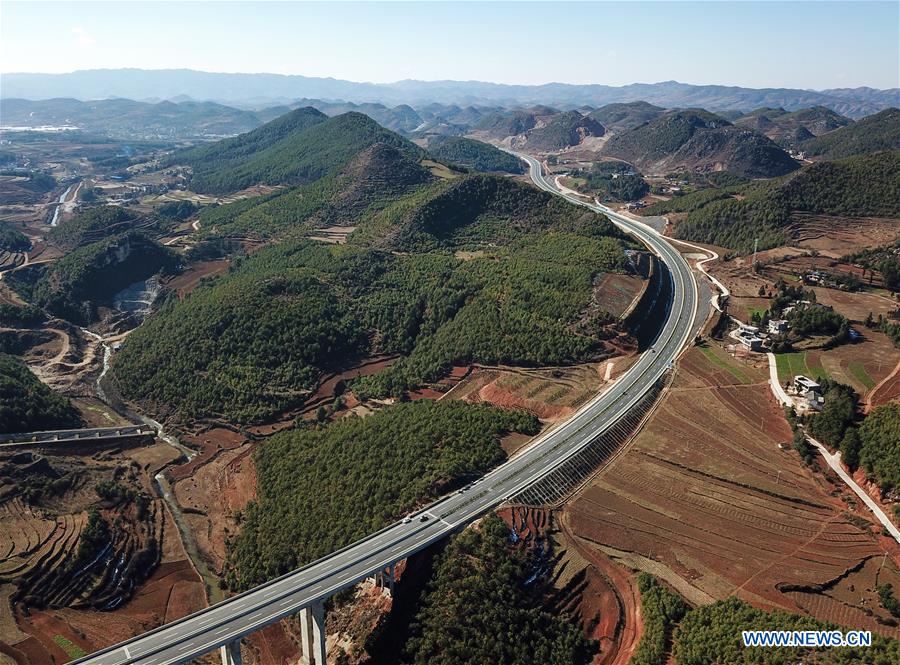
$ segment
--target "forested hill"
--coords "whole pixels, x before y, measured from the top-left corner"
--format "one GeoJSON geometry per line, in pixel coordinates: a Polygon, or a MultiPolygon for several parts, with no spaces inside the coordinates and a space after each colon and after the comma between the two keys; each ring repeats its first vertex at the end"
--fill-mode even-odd
{"type": "Polygon", "coordinates": [[[852,120],[824,107],[819,106],[790,112],[780,108],[762,108],[735,119],[734,124],[750,128],[764,134],[780,145],[797,147],[805,141],[851,124],[852,120]]]}
{"type": "Polygon", "coordinates": [[[621,236],[605,217],[589,213],[541,190],[504,177],[485,175],[472,175],[467,177],[440,183],[390,207],[361,225],[355,240],[404,251],[429,251],[461,247],[477,249],[483,246],[505,245],[525,234],[549,230],[573,232],[588,236],[621,236]]]}
{"type": "Polygon", "coordinates": [[[807,141],[801,146],[808,156],[832,159],[887,150],[900,150],[900,109],[890,108],[845,127],[807,141]]]}
{"type": "Polygon", "coordinates": [[[523,147],[530,150],[545,151],[554,151],[578,145],[587,137],[601,137],[606,133],[603,125],[591,116],[585,116],[574,110],[555,114],[547,119],[543,125],[527,130],[523,147]]]}
{"type": "Polygon", "coordinates": [[[81,418],[67,399],[56,394],[36,377],[21,360],[12,356],[0,353],[0,433],[11,433],[70,428],[82,426],[81,418]]]}
{"type": "Polygon", "coordinates": [[[602,149],[603,154],[623,160],[648,173],[670,172],[680,170],[724,170],[747,177],[770,177],[783,175],[797,169],[798,165],[786,152],[765,136],[753,130],[734,126],[721,117],[700,109],[689,109],[670,112],[632,129],[611,137],[602,149]]]}
{"type": "Polygon", "coordinates": [[[496,409],[484,404],[475,405],[456,400],[435,401],[423,400],[389,407],[364,418],[352,417],[315,429],[296,429],[273,436],[253,453],[259,482],[258,500],[248,505],[244,527],[230,545],[226,578],[231,588],[242,589],[261,583],[325,555],[390,523],[423,502],[437,497],[506,459],[499,440],[506,432],[537,433],[538,420],[530,414],[496,409]]]}
{"type": "Polygon", "coordinates": [[[428,152],[438,160],[465,167],[481,172],[503,172],[521,174],[525,169],[522,161],[512,155],[484,142],[462,137],[442,137],[429,143],[428,152]]]}
{"type": "Polygon", "coordinates": [[[715,244],[744,252],[752,251],[754,239],[759,238],[761,249],[790,242],[789,228],[795,212],[850,217],[883,216],[900,218],[900,191],[896,183],[900,182],[900,151],[858,156],[838,161],[815,163],[792,175],[776,181],[752,183],[724,189],[704,190],[649,207],[645,214],[662,214],[668,212],[687,212],[687,217],[676,225],[676,235],[682,238],[715,244]]]}
{"type": "Polygon", "coordinates": [[[297,185],[313,182],[337,170],[361,151],[377,143],[391,145],[411,155],[422,156],[422,149],[360,113],[352,112],[330,118],[311,108],[292,112],[247,134],[176,156],[173,160],[191,166],[193,170],[191,188],[199,192],[221,194],[239,190],[259,183],[297,185]]]}
{"type": "MultiPolygon", "coordinates": [[[[625,270],[624,242],[606,217],[564,203],[546,193],[499,176],[470,176],[416,186],[370,217],[361,214],[360,227],[348,245],[325,245],[296,237],[296,232],[236,263],[228,275],[200,286],[182,301],[171,301],[131,334],[113,362],[112,375],[122,394],[157,413],[189,417],[221,417],[231,422],[260,422],[303,404],[324,373],[339,370],[370,354],[400,354],[404,357],[384,371],[354,385],[358,395],[401,396],[406,390],[437,380],[456,363],[555,365],[603,357],[605,328],[613,320],[593,298],[593,285],[599,273],[625,270]],[[467,260],[454,255],[457,248],[476,249],[478,255],[467,260]]],[[[278,210],[276,196],[242,213],[255,216],[261,225],[303,223],[297,209],[278,210]]],[[[301,190],[294,201],[311,200],[319,182],[301,190]]],[[[325,204],[311,214],[343,209],[325,204]]],[[[248,223],[239,215],[233,224],[248,223]]],[[[341,201],[333,191],[329,201],[341,201]]],[[[243,210],[245,200],[232,205],[243,210]]]]}
{"type": "Polygon", "coordinates": [[[597,121],[609,130],[619,133],[636,127],[642,124],[656,119],[665,113],[665,109],[642,101],[624,103],[615,103],[606,105],[590,112],[589,116],[597,121]]]}
{"type": "MultiPolygon", "coordinates": [[[[511,136],[521,134],[536,126],[536,113],[532,110],[514,110],[512,111],[498,111],[488,114],[482,118],[474,125],[474,129],[485,132],[491,136],[502,139],[511,136]]],[[[551,114],[558,111],[550,110],[551,114]]]]}
{"type": "Polygon", "coordinates": [[[169,163],[186,164],[196,169],[202,170],[215,164],[218,169],[232,166],[270,147],[292,133],[301,131],[313,125],[327,120],[328,116],[312,107],[303,107],[285,114],[255,129],[237,136],[178,152],[170,157],[169,163]]]}
{"type": "Polygon", "coordinates": [[[430,172],[405,153],[393,146],[377,142],[358,154],[336,173],[325,177],[313,183],[263,197],[247,199],[229,205],[207,208],[201,214],[201,227],[207,236],[235,236],[268,239],[299,229],[310,229],[333,226],[352,226],[392,204],[412,189],[433,180],[430,172]]]}

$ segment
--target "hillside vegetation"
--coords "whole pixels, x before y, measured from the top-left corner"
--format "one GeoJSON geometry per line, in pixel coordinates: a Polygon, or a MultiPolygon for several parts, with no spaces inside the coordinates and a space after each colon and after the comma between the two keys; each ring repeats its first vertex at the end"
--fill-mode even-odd
{"type": "Polygon", "coordinates": [[[574,110],[555,114],[547,119],[545,123],[529,130],[525,134],[524,147],[529,150],[545,151],[556,151],[578,145],[587,137],[599,137],[605,135],[605,128],[597,120],[590,116],[586,116],[574,110]]]}
{"type": "Polygon", "coordinates": [[[418,665],[480,665],[486,663],[501,663],[505,665],[530,665],[534,663],[561,665],[588,665],[597,646],[585,638],[576,624],[545,608],[543,594],[553,593],[551,585],[543,578],[533,579],[534,561],[510,546],[509,529],[499,517],[491,515],[482,520],[477,529],[468,529],[454,537],[440,557],[415,619],[403,662],[418,665]]]}
{"type": "Polygon", "coordinates": [[[13,356],[0,353],[0,433],[10,433],[82,427],[81,418],[67,399],[55,393],[35,376],[22,361],[13,356]]]}
{"type": "Polygon", "coordinates": [[[174,157],[174,161],[192,166],[191,188],[199,192],[222,194],[239,190],[259,183],[295,185],[310,183],[337,170],[359,152],[377,143],[382,143],[399,148],[411,155],[421,156],[422,150],[407,140],[377,124],[374,120],[360,113],[353,112],[330,118],[313,109],[300,109],[239,137],[200,148],[174,157]]]}
{"type": "Polygon", "coordinates": [[[106,303],[115,294],[130,285],[162,270],[174,268],[178,261],[172,252],[138,232],[130,231],[89,244],[72,251],[46,266],[38,265],[17,272],[8,278],[13,288],[22,293],[33,303],[53,314],[81,325],[87,325],[97,319],[97,305],[106,303]]]}
{"type": "Polygon", "coordinates": [[[481,172],[502,172],[519,174],[524,173],[525,168],[521,160],[489,144],[476,140],[460,137],[443,137],[436,141],[432,141],[428,147],[428,152],[437,159],[468,168],[481,172]]]}
{"type": "Polygon", "coordinates": [[[459,247],[474,249],[508,243],[525,234],[542,230],[568,231],[588,236],[621,236],[606,218],[575,207],[548,193],[512,180],[494,176],[474,175],[441,183],[429,189],[424,189],[386,209],[361,226],[358,239],[368,239],[377,244],[407,251],[429,251],[459,247]]]}
{"type": "Polygon", "coordinates": [[[762,133],[780,145],[796,147],[807,140],[852,124],[852,120],[843,116],[828,108],[819,106],[790,112],[782,109],[761,108],[736,119],[733,124],[750,128],[762,133]]]}
{"type": "Polygon", "coordinates": [[[859,464],[873,476],[885,492],[900,490],[900,403],[891,403],[877,408],[868,415],[859,429],[859,464]]]}
{"type": "Polygon", "coordinates": [[[376,143],[358,154],[337,173],[324,177],[311,184],[261,197],[245,199],[229,205],[207,207],[200,213],[201,227],[205,235],[271,238],[293,230],[332,226],[345,226],[354,225],[380,211],[417,186],[430,182],[433,178],[427,170],[395,147],[382,143],[376,143]]]}
{"type": "Polygon", "coordinates": [[[186,164],[196,169],[209,168],[214,165],[221,169],[233,166],[250,157],[271,147],[291,134],[295,133],[326,120],[328,116],[311,107],[305,107],[287,113],[257,128],[237,136],[178,152],[169,158],[169,164],[186,164]]]}
{"type": "Polygon", "coordinates": [[[734,126],[721,117],[700,109],[691,109],[670,112],[625,132],[612,136],[602,149],[602,154],[631,163],[646,172],[655,173],[676,171],[684,169],[704,171],[725,170],[738,175],[752,177],[769,177],[782,175],[796,169],[797,165],[790,156],[769,139],[755,131],[734,126]]]}
{"type": "Polygon", "coordinates": [[[777,631],[829,631],[841,628],[845,631],[854,626],[839,626],[807,616],[790,613],[781,610],[763,611],[733,596],[709,605],[692,608],[678,595],[644,572],[638,576],[644,622],[644,632],[631,660],[630,665],[662,665],[673,662],[679,665],[718,665],[724,663],[739,665],[793,665],[797,663],[815,663],[821,665],[851,665],[864,662],[871,665],[891,665],[900,659],[900,642],[873,633],[871,647],[847,647],[841,648],[745,647],[742,640],[742,631],[768,630],[777,631]]]}
{"type": "Polygon", "coordinates": [[[705,190],[648,207],[644,214],[662,214],[668,212],[687,212],[687,217],[676,225],[676,237],[724,246],[742,252],[752,251],[754,238],[759,238],[761,249],[790,243],[790,226],[793,213],[802,212],[853,217],[877,216],[900,217],[900,153],[885,152],[832,162],[816,163],[785,179],[762,183],[755,183],[718,190],[705,190]]]}
{"type": "Polygon", "coordinates": [[[22,233],[7,222],[0,222],[0,250],[19,252],[28,250],[31,246],[31,243],[27,236],[22,233]]]}
{"type": "Polygon", "coordinates": [[[673,633],[676,626],[691,609],[682,597],[657,581],[652,575],[643,572],[638,574],[637,580],[641,596],[641,610],[643,622],[643,633],[637,648],[628,665],[664,665],[671,647],[673,633]]]}
{"type": "Polygon", "coordinates": [[[437,379],[454,364],[467,362],[537,364],[559,364],[589,358],[601,352],[604,344],[596,336],[602,323],[588,317],[577,329],[571,327],[591,300],[591,284],[598,273],[623,269],[625,257],[618,241],[610,237],[590,238],[558,232],[525,235],[511,245],[467,262],[450,253],[400,254],[350,246],[326,246],[305,240],[285,242],[262,250],[236,265],[228,276],[198,288],[182,301],[171,301],[133,333],[115,359],[112,373],[123,395],[187,417],[222,416],[237,422],[258,422],[302,403],[325,370],[339,369],[366,353],[400,353],[407,356],[383,372],[360,381],[357,390],[370,395],[399,395],[407,389],[437,379]]]}
{"type": "Polygon", "coordinates": [[[590,112],[589,116],[597,121],[609,130],[617,133],[632,129],[640,125],[658,118],[665,113],[665,109],[643,101],[608,104],[590,112]]]}
{"type": "Polygon", "coordinates": [[[475,475],[480,475],[506,459],[499,439],[508,432],[535,434],[539,428],[535,416],[456,401],[439,402],[425,400],[388,407],[367,418],[349,417],[323,427],[293,430],[273,436],[253,454],[258,481],[258,498],[246,508],[241,533],[230,543],[226,579],[233,590],[253,586],[303,565],[379,529],[424,503],[437,497],[475,475]]]}
{"type": "Polygon", "coordinates": [[[890,108],[862,119],[855,123],[824,135],[809,140],[802,144],[802,149],[807,155],[827,159],[834,159],[857,155],[868,154],[888,150],[900,150],[900,109],[890,108]]]}
{"type": "Polygon", "coordinates": [[[159,232],[171,226],[171,221],[153,216],[142,216],[134,210],[118,206],[99,206],[85,211],[51,229],[48,237],[52,243],[64,250],[69,250],[115,235],[119,235],[131,229],[139,227],[145,233],[159,232]]]}
{"type": "Polygon", "coordinates": [[[817,620],[811,617],[776,610],[768,612],[758,609],[734,597],[691,610],[681,622],[675,632],[674,657],[677,665],[715,665],[721,663],[755,665],[793,665],[800,662],[819,663],[823,665],[849,665],[860,663],[875,665],[891,665],[900,661],[900,642],[873,633],[871,647],[813,648],[748,648],[743,646],[741,636],[743,630],[770,630],[783,631],[806,630],[831,630],[839,628],[834,624],[817,620]]]}
{"type": "Polygon", "coordinates": [[[524,133],[536,126],[536,114],[526,111],[512,111],[510,112],[498,112],[486,115],[474,125],[474,129],[483,131],[495,138],[504,138],[524,133]]]}

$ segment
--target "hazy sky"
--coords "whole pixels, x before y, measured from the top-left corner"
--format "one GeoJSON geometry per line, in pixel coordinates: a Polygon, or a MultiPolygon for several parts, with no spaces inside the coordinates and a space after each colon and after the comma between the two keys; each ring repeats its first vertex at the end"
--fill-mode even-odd
{"type": "Polygon", "coordinates": [[[65,72],[80,69],[134,67],[151,69],[184,68],[222,72],[267,72],[332,77],[357,81],[389,82],[407,78],[475,80],[529,84],[551,82],[622,84],[673,80],[698,84],[715,83],[759,87],[816,88],[868,86],[883,88],[900,86],[900,2],[787,2],[411,3],[165,2],[67,3],[1,1],[0,6],[0,72],[65,72]]]}

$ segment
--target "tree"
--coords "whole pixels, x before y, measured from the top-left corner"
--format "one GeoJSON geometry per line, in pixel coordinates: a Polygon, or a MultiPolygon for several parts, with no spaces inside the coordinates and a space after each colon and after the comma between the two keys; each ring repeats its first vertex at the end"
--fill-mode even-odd
{"type": "Polygon", "coordinates": [[[855,471],[859,464],[859,454],[861,446],[861,441],[856,428],[849,427],[846,432],[840,446],[843,461],[847,464],[851,471],[855,471]]]}
{"type": "Polygon", "coordinates": [[[811,464],[814,457],[814,448],[801,429],[798,428],[794,430],[793,441],[793,448],[797,451],[807,464],[811,464]]]}

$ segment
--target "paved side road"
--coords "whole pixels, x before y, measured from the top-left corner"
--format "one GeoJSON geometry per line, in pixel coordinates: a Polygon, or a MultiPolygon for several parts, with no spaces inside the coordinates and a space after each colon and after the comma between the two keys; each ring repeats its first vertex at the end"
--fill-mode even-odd
{"type": "Polygon", "coordinates": [[[815,439],[807,436],[809,440],[818,450],[827,463],[868,507],[896,541],[900,544],[900,531],[880,507],[852,478],[844,469],[841,463],[841,452],[830,453],[826,447],[815,439]]]}

